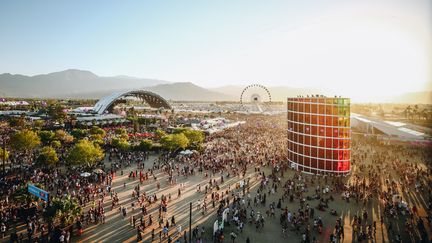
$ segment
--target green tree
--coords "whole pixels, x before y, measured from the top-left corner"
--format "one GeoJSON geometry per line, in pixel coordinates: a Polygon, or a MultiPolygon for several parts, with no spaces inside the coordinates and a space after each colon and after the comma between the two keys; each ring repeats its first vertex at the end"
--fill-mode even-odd
{"type": "Polygon", "coordinates": [[[113,138],[111,141],[112,146],[122,151],[127,151],[129,150],[131,146],[129,142],[126,140],[119,138],[113,138]]]}
{"type": "Polygon", "coordinates": [[[118,128],[115,130],[115,134],[118,135],[120,135],[127,134],[127,133],[126,129],[122,128],[118,128]]]}
{"type": "Polygon", "coordinates": [[[142,139],[137,147],[137,149],[143,151],[147,151],[151,150],[153,146],[153,142],[152,141],[148,139],[144,139],[143,141],[142,139]]]}
{"type": "Polygon", "coordinates": [[[127,134],[120,134],[122,135],[118,135],[119,138],[126,141],[129,140],[129,135],[127,134]]]}
{"type": "Polygon", "coordinates": [[[153,143],[152,148],[153,151],[160,151],[162,149],[162,145],[159,143],[153,143]]]}
{"type": "Polygon", "coordinates": [[[99,134],[91,134],[89,137],[89,138],[91,141],[98,140],[103,140],[103,136],[99,134]]]}
{"type": "Polygon", "coordinates": [[[45,122],[42,120],[35,120],[33,123],[34,127],[35,127],[40,130],[44,126],[45,122]]]}
{"type": "Polygon", "coordinates": [[[78,203],[77,199],[73,199],[70,197],[61,199],[59,198],[53,198],[50,203],[46,209],[43,213],[43,217],[51,224],[59,225],[62,227],[68,226],[74,223],[79,216],[80,216],[82,212],[82,208],[78,203]]]}
{"type": "Polygon", "coordinates": [[[53,140],[50,144],[53,148],[57,148],[57,149],[61,147],[61,142],[57,140],[53,140]]]}
{"type": "Polygon", "coordinates": [[[104,154],[102,150],[98,145],[91,142],[85,139],[82,139],[77,142],[74,147],[70,150],[66,160],[67,161],[69,165],[85,165],[90,166],[103,159],[104,158],[104,154]]]}
{"type": "Polygon", "coordinates": [[[76,139],[82,139],[86,137],[88,133],[88,130],[84,129],[74,129],[71,131],[71,135],[76,139]]]}
{"type": "Polygon", "coordinates": [[[173,131],[174,134],[177,134],[185,132],[187,129],[186,128],[178,127],[176,128],[174,128],[173,131]]]}
{"type": "Polygon", "coordinates": [[[419,114],[420,117],[425,119],[426,121],[428,119],[428,115],[427,110],[428,109],[424,108],[420,111],[420,116],[419,114]]]}
{"type": "Polygon", "coordinates": [[[100,139],[95,139],[91,140],[93,143],[94,144],[100,146],[104,145],[104,140],[100,139]]]}
{"type": "Polygon", "coordinates": [[[9,119],[9,123],[11,127],[23,128],[26,125],[25,116],[24,114],[19,117],[12,117],[9,119]]]}
{"type": "Polygon", "coordinates": [[[98,135],[103,138],[104,136],[105,138],[106,133],[103,129],[97,126],[93,126],[90,130],[89,133],[93,135],[98,135]]]}
{"type": "Polygon", "coordinates": [[[38,133],[41,141],[44,144],[49,144],[55,137],[55,133],[51,131],[43,130],[38,133]]]}
{"type": "Polygon", "coordinates": [[[167,135],[165,131],[158,129],[155,131],[155,136],[157,139],[161,139],[163,137],[167,135]]]}
{"type": "Polygon", "coordinates": [[[187,137],[183,134],[173,134],[173,139],[175,146],[176,144],[176,149],[179,148],[184,149],[189,145],[189,141],[187,137]]]}
{"type": "Polygon", "coordinates": [[[48,114],[51,118],[60,122],[62,122],[67,118],[67,114],[65,111],[65,107],[59,104],[52,104],[48,106],[47,111],[47,116],[48,114]]]}
{"type": "Polygon", "coordinates": [[[14,133],[11,137],[10,141],[11,145],[14,150],[21,151],[33,149],[39,145],[41,141],[40,140],[39,136],[34,132],[30,130],[22,130],[14,133]]]}
{"type": "Polygon", "coordinates": [[[71,135],[68,134],[64,137],[63,142],[66,143],[72,143],[74,141],[74,137],[71,135]]]}
{"type": "Polygon", "coordinates": [[[170,151],[173,151],[180,148],[183,149],[187,147],[189,143],[189,141],[187,137],[182,133],[178,134],[174,134],[166,135],[165,136],[161,138],[160,142],[163,148],[170,151]]]}
{"type": "Polygon", "coordinates": [[[135,134],[136,133],[140,131],[140,126],[138,122],[139,121],[133,121],[133,126],[135,134]]]}
{"type": "Polygon", "coordinates": [[[46,146],[42,148],[36,161],[38,165],[47,166],[55,165],[58,161],[59,160],[56,152],[55,149],[49,146],[46,146]]]}
{"type": "Polygon", "coordinates": [[[190,146],[197,147],[195,146],[200,146],[204,141],[205,137],[204,133],[201,131],[194,130],[188,129],[184,131],[183,134],[188,138],[190,146]]]}
{"type": "Polygon", "coordinates": [[[405,116],[407,119],[411,119],[409,118],[411,117],[413,108],[409,105],[404,111],[405,116]]]}
{"type": "Polygon", "coordinates": [[[166,135],[164,136],[160,139],[160,143],[162,147],[163,148],[170,151],[174,150],[174,145],[172,139],[172,135],[166,135]]]}
{"type": "Polygon", "coordinates": [[[129,138],[128,134],[126,129],[122,128],[119,128],[115,130],[115,134],[118,135],[116,136],[123,140],[128,140],[129,138]]]}
{"type": "Polygon", "coordinates": [[[414,107],[412,111],[413,118],[414,120],[415,116],[419,116],[419,107],[416,103],[416,105],[414,105],[414,107]]]}
{"type": "Polygon", "coordinates": [[[64,130],[58,130],[56,131],[55,132],[55,136],[54,134],[55,139],[62,141],[64,141],[68,139],[68,136],[71,136],[64,130]]]}

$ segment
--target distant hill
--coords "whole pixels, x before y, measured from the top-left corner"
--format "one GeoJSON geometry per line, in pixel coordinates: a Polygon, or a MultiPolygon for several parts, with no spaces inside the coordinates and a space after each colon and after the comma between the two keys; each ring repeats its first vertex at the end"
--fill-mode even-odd
{"type": "Polygon", "coordinates": [[[146,91],[147,90],[154,92],[160,95],[166,99],[181,101],[237,101],[236,97],[218,92],[209,90],[201,87],[189,82],[177,82],[179,83],[162,84],[150,87],[146,87],[146,91]]]}
{"type": "MultiPolygon", "coordinates": [[[[114,90],[138,88],[167,83],[167,81],[152,79],[135,78],[126,76],[104,77],[98,76],[92,72],[83,70],[69,69],[69,70],[33,76],[27,76],[18,74],[14,75],[8,73],[0,74],[0,96],[12,97],[35,98],[79,98],[82,93],[109,93],[114,90]]],[[[84,98],[92,98],[90,97],[81,97],[84,98]]]]}

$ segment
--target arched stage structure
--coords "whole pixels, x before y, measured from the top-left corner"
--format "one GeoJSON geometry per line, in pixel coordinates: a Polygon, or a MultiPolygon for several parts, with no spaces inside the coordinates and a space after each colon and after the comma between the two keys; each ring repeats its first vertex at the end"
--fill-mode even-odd
{"type": "Polygon", "coordinates": [[[161,96],[152,92],[143,90],[128,90],[130,91],[116,92],[102,98],[94,105],[93,109],[94,113],[103,114],[108,110],[109,110],[118,103],[121,102],[121,98],[130,97],[135,97],[140,99],[147,103],[151,108],[157,108],[172,109],[171,105],[161,96]]]}

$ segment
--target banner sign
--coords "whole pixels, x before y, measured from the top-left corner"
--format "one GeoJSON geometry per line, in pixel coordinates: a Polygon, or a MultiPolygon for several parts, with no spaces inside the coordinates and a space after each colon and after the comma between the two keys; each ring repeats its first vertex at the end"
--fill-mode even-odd
{"type": "Polygon", "coordinates": [[[48,202],[49,198],[49,193],[31,184],[28,184],[28,192],[41,199],[48,202]]]}

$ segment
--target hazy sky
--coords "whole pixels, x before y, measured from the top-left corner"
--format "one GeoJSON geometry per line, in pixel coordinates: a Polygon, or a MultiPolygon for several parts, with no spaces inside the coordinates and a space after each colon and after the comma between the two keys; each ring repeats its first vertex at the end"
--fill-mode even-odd
{"type": "Polygon", "coordinates": [[[212,87],[233,84],[261,83],[269,86],[282,85],[297,87],[326,87],[334,93],[365,99],[385,93],[396,94],[408,91],[432,90],[432,5],[430,0],[390,0],[332,1],[328,0],[302,1],[230,1],[94,1],[30,1],[2,0],[0,4],[0,72],[17,73],[31,75],[73,68],[89,70],[101,76],[125,75],[174,81],[190,81],[205,87],[212,87]]]}

